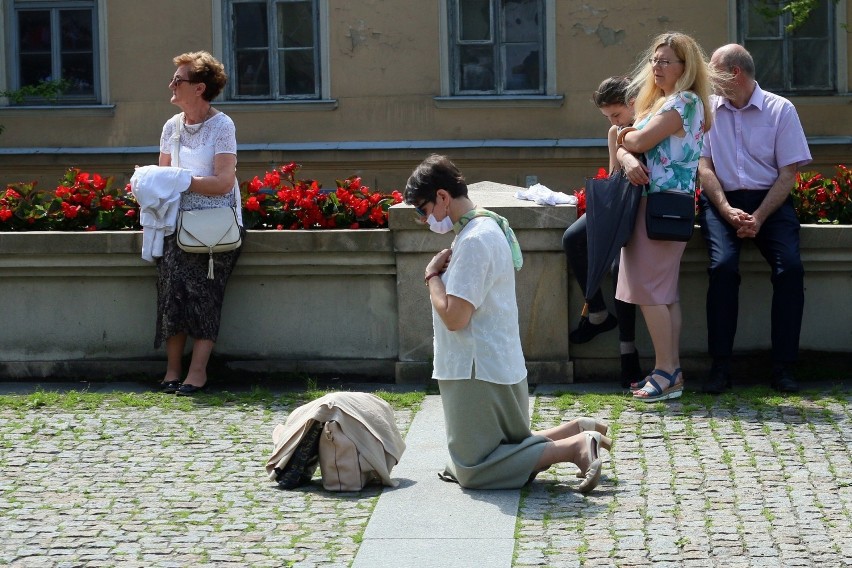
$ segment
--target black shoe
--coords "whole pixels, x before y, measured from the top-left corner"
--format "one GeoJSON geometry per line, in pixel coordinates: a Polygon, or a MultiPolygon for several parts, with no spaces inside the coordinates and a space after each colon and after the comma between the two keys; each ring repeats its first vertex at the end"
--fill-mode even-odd
{"type": "Polygon", "coordinates": [[[202,391],[206,388],[206,384],[201,386],[197,386],[189,384],[181,384],[179,388],[176,390],[175,394],[179,396],[191,396],[198,392],[202,391]]]}
{"type": "Polygon", "coordinates": [[[161,382],[159,386],[162,393],[169,394],[173,394],[179,389],[180,385],[180,380],[174,380],[172,381],[167,381],[161,382]]]}
{"type": "Polygon", "coordinates": [[[728,369],[720,366],[714,365],[711,369],[709,377],[703,384],[702,389],[704,393],[716,395],[723,393],[732,387],[731,377],[728,369]]]}
{"type": "Polygon", "coordinates": [[[775,390],[784,393],[795,393],[800,391],[800,387],[790,371],[787,368],[783,367],[773,371],[773,377],[771,383],[771,387],[775,390]]]}
{"type": "Polygon", "coordinates": [[[638,352],[637,350],[629,354],[621,354],[621,384],[622,388],[629,388],[632,384],[640,381],[643,377],[638,352]]]}
{"type": "Polygon", "coordinates": [[[591,323],[588,317],[582,316],[577,328],[569,334],[569,339],[571,343],[580,344],[589,342],[596,336],[601,333],[614,329],[617,325],[617,319],[612,314],[608,313],[604,322],[596,325],[591,323]]]}

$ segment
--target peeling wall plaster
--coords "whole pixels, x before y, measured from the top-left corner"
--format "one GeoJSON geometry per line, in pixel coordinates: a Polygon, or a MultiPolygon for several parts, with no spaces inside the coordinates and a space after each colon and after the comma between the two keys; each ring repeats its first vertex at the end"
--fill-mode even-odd
{"type": "Polygon", "coordinates": [[[349,25],[345,37],[349,38],[351,46],[351,48],[342,50],[347,54],[351,54],[355,52],[357,48],[368,45],[370,39],[377,40],[382,36],[382,32],[375,31],[371,31],[366,24],[364,20],[359,20],[355,26],[349,25]]]}
{"type": "Polygon", "coordinates": [[[581,23],[577,23],[572,27],[587,35],[596,35],[604,46],[610,46],[623,43],[626,37],[626,32],[623,30],[617,30],[606,26],[600,23],[593,27],[585,25],[581,23]]]}

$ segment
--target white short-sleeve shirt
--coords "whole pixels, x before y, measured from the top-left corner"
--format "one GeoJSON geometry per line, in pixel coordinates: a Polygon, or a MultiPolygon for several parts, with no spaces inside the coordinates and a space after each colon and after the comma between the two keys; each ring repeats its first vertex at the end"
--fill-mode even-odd
{"type": "Polygon", "coordinates": [[[461,298],[471,303],[475,309],[468,325],[463,330],[449,331],[433,308],[434,346],[434,363],[433,378],[440,380],[460,380],[472,378],[499,384],[516,384],[527,376],[519,332],[517,302],[515,292],[515,273],[509,244],[502,230],[494,220],[487,217],[477,217],[470,221],[453,241],[451,262],[442,277],[447,294],[461,298]]]}
{"type": "MultiPolygon", "coordinates": [[[[212,116],[201,125],[193,125],[182,129],[180,137],[180,167],[189,169],[194,176],[214,176],[214,161],[217,154],[236,154],[237,148],[235,125],[230,117],[221,112],[212,116]]],[[[225,207],[236,207],[238,223],[242,226],[242,211],[238,184],[236,180],[231,193],[218,196],[207,196],[188,191],[181,194],[180,209],[189,210],[225,207]]],[[[160,151],[171,156],[172,150],[171,138],[176,126],[174,115],[163,127],[160,143],[160,151]]],[[[176,115],[179,121],[181,115],[176,115]]]]}

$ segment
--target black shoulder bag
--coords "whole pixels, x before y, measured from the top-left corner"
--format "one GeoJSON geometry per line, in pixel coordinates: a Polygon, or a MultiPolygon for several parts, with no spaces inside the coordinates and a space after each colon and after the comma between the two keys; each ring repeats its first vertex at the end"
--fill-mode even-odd
{"type": "Polygon", "coordinates": [[[654,240],[662,240],[686,242],[690,240],[694,229],[695,217],[695,199],[694,194],[680,191],[663,191],[648,194],[647,199],[645,219],[648,238],[654,240]]]}

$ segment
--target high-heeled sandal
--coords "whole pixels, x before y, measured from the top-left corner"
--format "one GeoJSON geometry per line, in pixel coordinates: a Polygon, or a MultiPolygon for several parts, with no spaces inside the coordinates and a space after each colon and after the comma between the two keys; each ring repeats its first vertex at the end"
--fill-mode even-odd
{"type": "Polygon", "coordinates": [[[654,369],[648,378],[646,384],[640,389],[633,392],[633,398],[648,403],[672,399],[680,397],[683,392],[683,382],[676,382],[677,370],[671,375],[660,369],[654,369]],[[655,375],[666,380],[668,386],[662,387],[658,381],[654,379],[655,375]]]}
{"type": "MultiPolygon", "coordinates": [[[[630,390],[634,392],[642,389],[647,383],[650,375],[641,380],[630,385],[630,390]]],[[[677,367],[674,371],[673,375],[676,379],[675,381],[675,385],[683,386],[683,375],[681,367],[677,367]],[[681,377],[678,380],[677,377],[681,377]]]]}
{"type": "Polygon", "coordinates": [[[604,435],[606,435],[608,431],[608,423],[600,422],[593,418],[587,417],[577,417],[577,421],[580,433],[587,431],[596,431],[604,435]]]}
{"type": "MultiPolygon", "coordinates": [[[[605,435],[601,435],[598,441],[598,446],[608,451],[611,451],[613,440],[605,435]]],[[[586,477],[586,473],[580,469],[576,473],[576,477],[582,479],[586,477]]]]}
{"type": "MultiPolygon", "coordinates": [[[[599,455],[599,450],[605,437],[598,432],[584,432],[588,455],[592,461],[583,473],[583,480],[578,487],[579,491],[584,494],[591,492],[598,484],[600,480],[602,469],[602,461],[599,455]]],[[[611,440],[607,439],[607,443],[611,446],[611,440]]]]}

